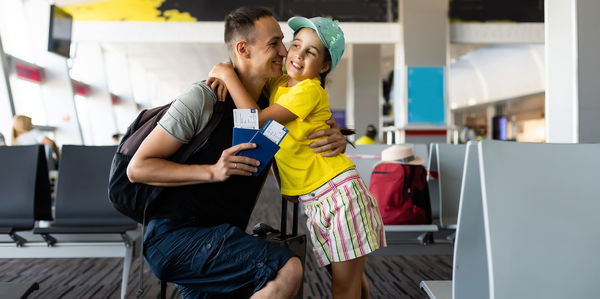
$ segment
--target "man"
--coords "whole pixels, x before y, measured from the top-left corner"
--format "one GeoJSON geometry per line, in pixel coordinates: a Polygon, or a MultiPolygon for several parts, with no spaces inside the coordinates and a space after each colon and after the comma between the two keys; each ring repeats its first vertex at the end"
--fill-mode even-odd
{"type": "MultiPolygon", "coordinates": [[[[266,169],[259,176],[251,176],[259,162],[253,159],[237,155],[240,151],[255,148],[254,144],[247,143],[231,146],[233,123],[231,110],[235,108],[230,97],[225,102],[226,109],[221,121],[203,148],[192,159],[193,164],[185,165],[166,160],[204,127],[208,121],[217,98],[207,85],[195,83],[191,89],[176,100],[156,127],[143,142],[130,163],[127,173],[132,182],[171,187],[165,189],[150,212],[150,219],[144,239],[144,258],[158,278],[177,283],[181,294],[186,298],[226,297],[231,298],[293,298],[302,283],[302,266],[299,258],[294,256],[289,250],[248,235],[244,231],[267,173],[266,169]]],[[[284,35],[269,10],[257,8],[239,8],[225,18],[225,38],[231,59],[243,84],[262,107],[268,106],[268,100],[260,94],[267,79],[281,75],[282,60],[287,54],[282,41],[284,35]]],[[[316,132],[312,138],[329,136],[312,144],[318,153],[328,151],[324,155],[335,155],[345,150],[345,140],[338,128],[316,132]]]]}

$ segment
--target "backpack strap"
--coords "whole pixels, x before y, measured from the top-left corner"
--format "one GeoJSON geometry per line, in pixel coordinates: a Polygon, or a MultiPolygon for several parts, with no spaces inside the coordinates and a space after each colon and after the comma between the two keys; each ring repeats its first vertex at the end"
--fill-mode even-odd
{"type": "Polygon", "coordinates": [[[208,140],[208,139],[214,130],[219,124],[221,120],[224,113],[225,107],[225,102],[217,101],[214,106],[212,114],[206,126],[200,133],[193,137],[190,141],[186,146],[182,147],[181,151],[176,153],[173,158],[173,162],[184,163],[199,150],[208,140]]]}

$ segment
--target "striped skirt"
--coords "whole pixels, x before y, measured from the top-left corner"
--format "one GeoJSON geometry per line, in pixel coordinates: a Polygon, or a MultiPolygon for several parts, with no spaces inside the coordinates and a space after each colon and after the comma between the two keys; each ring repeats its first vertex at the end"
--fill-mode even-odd
{"type": "Polygon", "coordinates": [[[313,245],[313,249],[319,263],[324,266],[334,262],[346,261],[363,256],[377,249],[386,245],[383,223],[377,206],[377,202],[353,166],[315,190],[299,197],[308,216],[307,225],[313,245]]]}

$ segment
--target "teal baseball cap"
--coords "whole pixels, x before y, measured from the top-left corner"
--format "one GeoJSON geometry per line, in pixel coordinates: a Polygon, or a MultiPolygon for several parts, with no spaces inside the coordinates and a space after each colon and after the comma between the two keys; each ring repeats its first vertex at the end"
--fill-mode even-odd
{"type": "Polygon", "coordinates": [[[321,17],[314,17],[309,19],[304,17],[293,17],[288,20],[288,24],[295,34],[300,28],[310,28],[316,31],[320,39],[328,50],[331,56],[332,64],[330,71],[335,68],[342,57],[345,49],[345,40],[343,32],[333,20],[321,17]]]}

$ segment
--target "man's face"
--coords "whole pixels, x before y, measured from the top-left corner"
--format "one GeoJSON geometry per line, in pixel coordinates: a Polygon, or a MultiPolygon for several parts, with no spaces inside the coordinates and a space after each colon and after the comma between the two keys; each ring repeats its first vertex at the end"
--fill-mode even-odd
{"type": "Polygon", "coordinates": [[[250,57],[253,73],[264,78],[276,77],[282,75],[282,64],[283,58],[288,54],[283,43],[283,34],[279,25],[274,18],[269,16],[270,17],[262,17],[255,22],[254,43],[249,45],[250,51],[250,57]]]}

